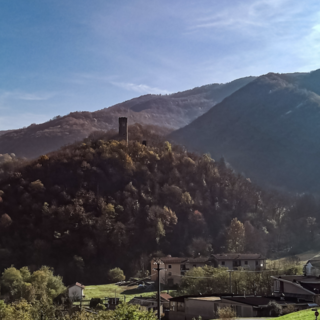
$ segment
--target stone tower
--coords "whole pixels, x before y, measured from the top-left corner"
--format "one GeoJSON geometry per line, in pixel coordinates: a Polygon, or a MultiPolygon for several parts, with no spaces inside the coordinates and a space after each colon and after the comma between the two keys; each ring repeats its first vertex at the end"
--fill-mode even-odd
{"type": "Polygon", "coordinates": [[[128,133],[127,118],[125,117],[119,117],[119,140],[122,141],[124,140],[126,143],[127,145],[128,143],[128,133]]]}

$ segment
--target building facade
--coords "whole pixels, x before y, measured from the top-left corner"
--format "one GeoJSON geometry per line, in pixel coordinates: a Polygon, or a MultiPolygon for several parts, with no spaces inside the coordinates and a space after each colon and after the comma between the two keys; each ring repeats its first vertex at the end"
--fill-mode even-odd
{"type": "Polygon", "coordinates": [[[69,286],[67,290],[68,290],[68,297],[73,301],[77,301],[81,300],[84,296],[84,292],[85,286],[84,286],[78,282],[73,285],[69,286]]]}
{"type": "MultiPolygon", "coordinates": [[[[189,258],[183,257],[184,258],[177,257],[173,257],[169,256],[160,258],[163,263],[160,267],[165,269],[160,271],[160,281],[161,283],[170,285],[179,284],[182,276],[189,270],[195,267],[203,267],[211,264],[211,259],[206,257],[189,258]]],[[[157,281],[157,271],[153,270],[155,269],[154,259],[151,262],[151,280],[157,281]]]]}
{"type": "Polygon", "coordinates": [[[268,307],[268,305],[272,300],[281,305],[283,309],[287,308],[290,305],[294,306],[296,311],[309,308],[315,306],[306,301],[302,301],[295,298],[290,298],[286,299],[279,297],[269,297],[247,296],[237,296],[229,295],[224,295],[216,296],[212,295],[208,296],[183,296],[170,299],[170,303],[169,320],[191,320],[200,316],[203,320],[216,319],[218,318],[218,312],[219,308],[230,307],[235,311],[237,317],[268,317],[272,316],[268,307]]]}
{"type": "Polygon", "coordinates": [[[216,254],[212,255],[212,262],[215,267],[225,267],[230,270],[234,270],[243,269],[254,271],[258,271],[266,269],[266,258],[260,254],[246,254],[232,253],[230,254],[216,254]]]}

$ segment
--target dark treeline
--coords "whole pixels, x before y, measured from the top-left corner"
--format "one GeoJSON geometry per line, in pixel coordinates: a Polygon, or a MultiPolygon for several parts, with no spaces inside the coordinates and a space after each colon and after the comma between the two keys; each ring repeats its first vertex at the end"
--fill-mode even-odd
{"type": "Polygon", "coordinates": [[[235,216],[242,223],[245,230],[243,252],[259,252],[270,255],[291,250],[304,250],[314,246],[318,231],[319,202],[312,196],[291,197],[261,190],[244,177],[236,174],[221,160],[216,162],[207,155],[199,155],[188,152],[179,146],[172,146],[156,134],[156,129],[151,127],[131,126],[130,131],[131,140],[127,146],[122,142],[110,140],[116,133],[95,133],[85,140],[29,162],[15,161],[3,164],[0,183],[0,270],[13,264],[17,267],[28,265],[31,271],[42,265],[54,267],[56,272],[63,277],[66,284],[75,281],[87,283],[102,283],[108,281],[108,269],[120,266],[128,277],[148,267],[150,256],[155,254],[188,255],[209,255],[213,252],[224,252],[229,249],[230,223],[235,216]],[[142,140],[148,140],[148,147],[141,144],[142,140]]]}

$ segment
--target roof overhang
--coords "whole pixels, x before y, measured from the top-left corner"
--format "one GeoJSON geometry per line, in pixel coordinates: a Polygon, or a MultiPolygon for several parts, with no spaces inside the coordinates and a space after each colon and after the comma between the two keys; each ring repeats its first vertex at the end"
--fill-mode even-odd
{"type": "Polygon", "coordinates": [[[272,279],[282,281],[284,282],[295,286],[305,291],[309,294],[316,295],[315,293],[305,288],[299,284],[291,281],[276,277],[277,276],[271,276],[271,278],[274,278],[272,279]]]}

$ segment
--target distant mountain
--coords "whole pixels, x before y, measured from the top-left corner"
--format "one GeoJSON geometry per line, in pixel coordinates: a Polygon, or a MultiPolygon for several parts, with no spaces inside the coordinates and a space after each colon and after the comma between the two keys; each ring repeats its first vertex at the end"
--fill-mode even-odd
{"type": "Polygon", "coordinates": [[[259,184],[275,187],[282,187],[292,191],[320,191],[320,70],[309,73],[279,74],[272,73],[259,77],[225,99],[189,125],[172,133],[170,137],[175,141],[197,151],[211,153],[212,157],[216,159],[223,157],[237,171],[244,174],[259,184]]]}
{"type": "Polygon", "coordinates": [[[50,121],[37,125],[33,124],[26,128],[11,131],[5,134],[0,134],[0,153],[14,153],[18,156],[22,156],[30,158],[53,151],[64,145],[69,144],[87,137],[92,132],[98,130],[104,130],[117,129],[118,125],[118,117],[123,116],[128,117],[129,124],[137,123],[147,125],[156,125],[165,127],[174,130],[186,125],[210,109],[211,107],[220,102],[225,98],[254,79],[254,77],[247,77],[224,84],[213,84],[195,88],[190,90],[169,95],[146,95],[94,112],[75,112],[63,117],[57,117],[50,121]]]}

